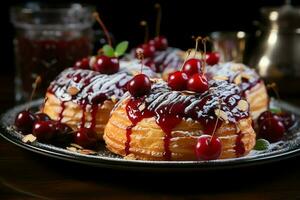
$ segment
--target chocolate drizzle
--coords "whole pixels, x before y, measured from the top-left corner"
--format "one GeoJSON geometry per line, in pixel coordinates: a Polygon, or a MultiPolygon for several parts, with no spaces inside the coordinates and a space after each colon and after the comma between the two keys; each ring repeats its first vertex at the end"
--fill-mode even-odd
{"type": "MultiPolygon", "coordinates": [[[[126,154],[130,154],[130,137],[131,131],[137,123],[146,118],[154,117],[157,123],[165,133],[164,142],[164,146],[165,150],[164,157],[167,160],[171,160],[170,144],[172,137],[172,131],[183,119],[188,120],[190,119],[199,122],[203,127],[203,134],[212,134],[216,121],[217,117],[215,114],[215,109],[219,108],[219,103],[221,100],[221,110],[226,113],[228,122],[236,123],[238,120],[249,117],[249,111],[242,111],[237,107],[238,103],[242,98],[240,94],[241,92],[239,88],[234,84],[231,84],[225,81],[212,81],[210,83],[210,90],[202,94],[187,92],[189,91],[173,91],[163,82],[154,84],[149,95],[144,98],[135,99],[134,97],[129,97],[129,100],[126,106],[127,115],[132,123],[127,129],[127,140],[125,144],[125,150],[126,154]]],[[[217,128],[222,124],[221,120],[218,120],[217,128]]]]}

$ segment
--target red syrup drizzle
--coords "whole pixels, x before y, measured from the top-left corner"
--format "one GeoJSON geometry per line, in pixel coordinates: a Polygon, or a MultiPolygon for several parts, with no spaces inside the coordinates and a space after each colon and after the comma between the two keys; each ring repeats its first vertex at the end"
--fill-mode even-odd
{"type": "Polygon", "coordinates": [[[96,124],[96,119],[98,108],[102,106],[101,105],[95,104],[92,105],[91,118],[91,124],[90,128],[94,130],[95,130],[96,124]]]}
{"type": "Polygon", "coordinates": [[[58,123],[59,121],[60,123],[63,118],[63,113],[65,109],[65,103],[63,100],[60,104],[61,110],[59,114],[58,121],[58,123]]]}
{"type": "Polygon", "coordinates": [[[241,157],[240,156],[244,155],[245,151],[245,147],[243,142],[242,139],[244,135],[242,132],[239,132],[237,137],[236,142],[234,149],[237,157],[241,157]]]}
{"type": "MultiPolygon", "coordinates": [[[[153,91],[147,97],[139,99],[130,98],[126,106],[127,115],[133,125],[128,126],[126,132],[125,153],[129,154],[132,129],[139,122],[143,119],[149,117],[154,117],[157,123],[165,133],[164,142],[164,158],[167,160],[171,160],[172,153],[170,150],[170,142],[172,138],[171,133],[174,128],[184,119],[190,119],[197,121],[202,125],[204,134],[212,134],[216,123],[217,118],[214,113],[214,110],[220,99],[222,99],[223,103],[221,107],[228,115],[228,121],[235,122],[249,116],[249,112],[242,112],[236,109],[237,104],[241,98],[239,95],[239,91],[236,86],[223,82],[212,84],[212,87],[218,88],[215,92],[202,94],[191,95],[187,95],[177,92],[168,91],[165,86],[155,88],[157,91],[153,91]],[[159,101],[154,101],[161,96],[165,97],[159,101]],[[182,99],[180,101],[173,100],[179,97],[182,99]],[[144,107],[142,112],[138,107],[144,107]],[[171,92],[170,94],[166,95],[166,92],[171,92]],[[145,104],[144,106],[140,105],[145,104]]],[[[241,139],[243,134],[240,134],[237,140],[237,154],[243,155],[245,151],[241,139]]],[[[223,120],[218,120],[217,129],[221,126],[223,120]]]]}

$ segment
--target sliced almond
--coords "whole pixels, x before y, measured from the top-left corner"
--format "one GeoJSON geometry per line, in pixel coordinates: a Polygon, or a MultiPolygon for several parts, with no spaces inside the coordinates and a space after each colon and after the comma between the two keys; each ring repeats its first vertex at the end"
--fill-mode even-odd
{"type": "Polygon", "coordinates": [[[79,89],[75,87],[71,86],[70,86],[67,91],[69,95],[70,94],[72,96],[77,94],[79,91],[79,89]]]}
{"type": "Polygon", "coordinates": [[[74,147],[66,147],[66,149],[73,152],[77,152],[77,149],[74,147]]]}
{"type": "Polygon", "coordinates": [[[112,95],[111,98],[112,102],[115,103],[117,102],[117,99],[115,95],[112,95]]]}
{"type": "Polygon", "coordinates": [[[233,71],[235,71],[235,72],[244,70],[244,66],[240,64],[234,64],[229,68],[233,71]]]}
{"type": "Polygon", "coordinates": [[[98,153],[92,150],[87,149],[83,149],[79,151],[79,153],[87,155],[94,155],[98,153]]]}
{"type": "Polygon", "coordinates": [[[96,56],[92,56],[90,59],[89,64],[89,66],[93,66],[96,62],[96,56]]]}
{"type": "Polygon", "coordinates": [[[214,76],[213,79],[216,80],[224,80],[224,81],[228,80],[228,77],[224,76],[214,76]]]}
{"type": "Polygon", "coordinates": [[[237,106],[239,110],[243,111],[247,111],[249,107],[249,106],[248,102],[244,100],[241,100],[239,101],[237,106]]]}
{"type": "Polygon", "coordinates": [[[77,148],[78,149],[82,149],[84,148],[79,145],[74,143],[71,143],[70,146],[73,147],[77,148]]]}
{"type": "Polygon", "coordinates": [[[238,74],[234,80],[234,83],[238,85],[242,83],[242,77],[240,73],[239,76],[238,74]]]}
{"type": "Polygon", "coordinates": [[[147,104],[143,103],[138,107],[139,111],[143,111],[146,107],[146,105],[147,104]]]}
{"type": "Polygon", "coordinates": [[[214,111],[216,116],[224,121],[228,122],[226,121],[228,121],[228,117],[226,113],[227,112],[223,112],[225,111],[219,109],[215,109],[214,111]]]}
{"type": "Polygon", "coordinates": [[[32,143],[32,142],[36,141],[37,138],[33,135],[31,134],[27,134],[29,135],[25,135],[22,139],[23,142],[26,143],[32,143]]]}

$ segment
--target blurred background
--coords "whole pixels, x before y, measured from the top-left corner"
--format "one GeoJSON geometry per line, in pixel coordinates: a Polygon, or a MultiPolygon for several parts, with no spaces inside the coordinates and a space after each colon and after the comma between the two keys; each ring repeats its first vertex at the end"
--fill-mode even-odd
{"type": "MultiPolygon", "coordinates": [[[[208,35],[221,42],[228,42],[227,49],[232,45],[236,45],[236,39],[242,42],[242,57],[237,56],[233,59],[246,63],[257,69],[262,76],[268,81],[277,81],[283,88],[288,85],[289,90],[282,90],[284,96],[295,97],[299,94],[297,85],[300,74],[300,62],[297,57],[298,50],[300,50],[300,12],[297,7],[300,3],[299,1],[269,0],[245,0],[241,1],[229,0],[225,1],[211,0],[207,1],[179,0],[175,1],[167,0],[162,1],[156,0],[145,0],[141,1],[135,0],[127,1],[101,0],[103,1],[90,0],[80,1],[53,0],[49,1],[33,1],[58,7],[62,4],[79,3],[92,6],[99,14],[116,41],[128,40],[131,48],[143,42],[144,32],[139,25],[140,20],[147,20],[150,27],[150,36],[154,36],[155,28],[156,12],[154,8],[154,3],[160,3],[162,7],[162,11],[161,34],[167,37],[170,45],[185,50],[194,46],[194,42],[190,37],[194,35],[208,35]],[[281,8],[285,4],[293,5],[287,7],[281,8]]],[[[14,77],[17,72],[15,67],[17,58],[14,53],[14,46],[13,42],[16,35],[25,34],[16,27],[16,23],[12,24],[12,7],[22,4],[33,4],[28,1],[12,0],[2,6],[2,18],[1,45],[3,62],[1,76],[2,82],[9,83],[3,90],[3,95],[0,101],[5,103],[5,105],[10,106],[14,104],[15,96],[10,92],[15,89],[14,77]]],[[[94,46],[94,54],[101,42],[101,31],[98,25],[94,24],[92,27],[96,34],[92,42],[94,46]]],[[[32,51],[24,41],[22,52],[17,52],[18,56],[29,57],[32,51]]],[[[77,48],[82,52],[87,52],[84,45],[77,48]]],[[[62,46],[60,55],[64,55],[65,51],[70,51],[62,46]]],[[[23,16],[19,16],[20,20],[26,20],[23,16]]],[[[215,44],[215,49],[218,45],[219,44],[215,44]]],[[[30,87],[32,83],[28,83],[30,87]]]]}

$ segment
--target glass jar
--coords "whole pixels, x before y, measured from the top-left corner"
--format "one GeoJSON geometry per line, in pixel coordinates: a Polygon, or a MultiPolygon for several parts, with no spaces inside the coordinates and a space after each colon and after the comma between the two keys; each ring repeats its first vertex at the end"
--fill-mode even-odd
{"type": "Polygon", "coordinates": [[[11,20],[15,28],[15,37],[14,41],[16,70],[15,83],[15,97],[18,102],[28,99],[33,89],[33,84],[38,75],[43,79],[37,87],[35,97],[40,97],[44,96],[46,90],[52,80],[65,68],[73,66],[76,61],[91,54],[93,46],[93,29],[92,31],[93,19],[92,14],[93,8],[89,6],[84,6],[80,4],[74,4],[54,6],[34,3],[31,3],[20,6],[11,7],[11,20]]]}

